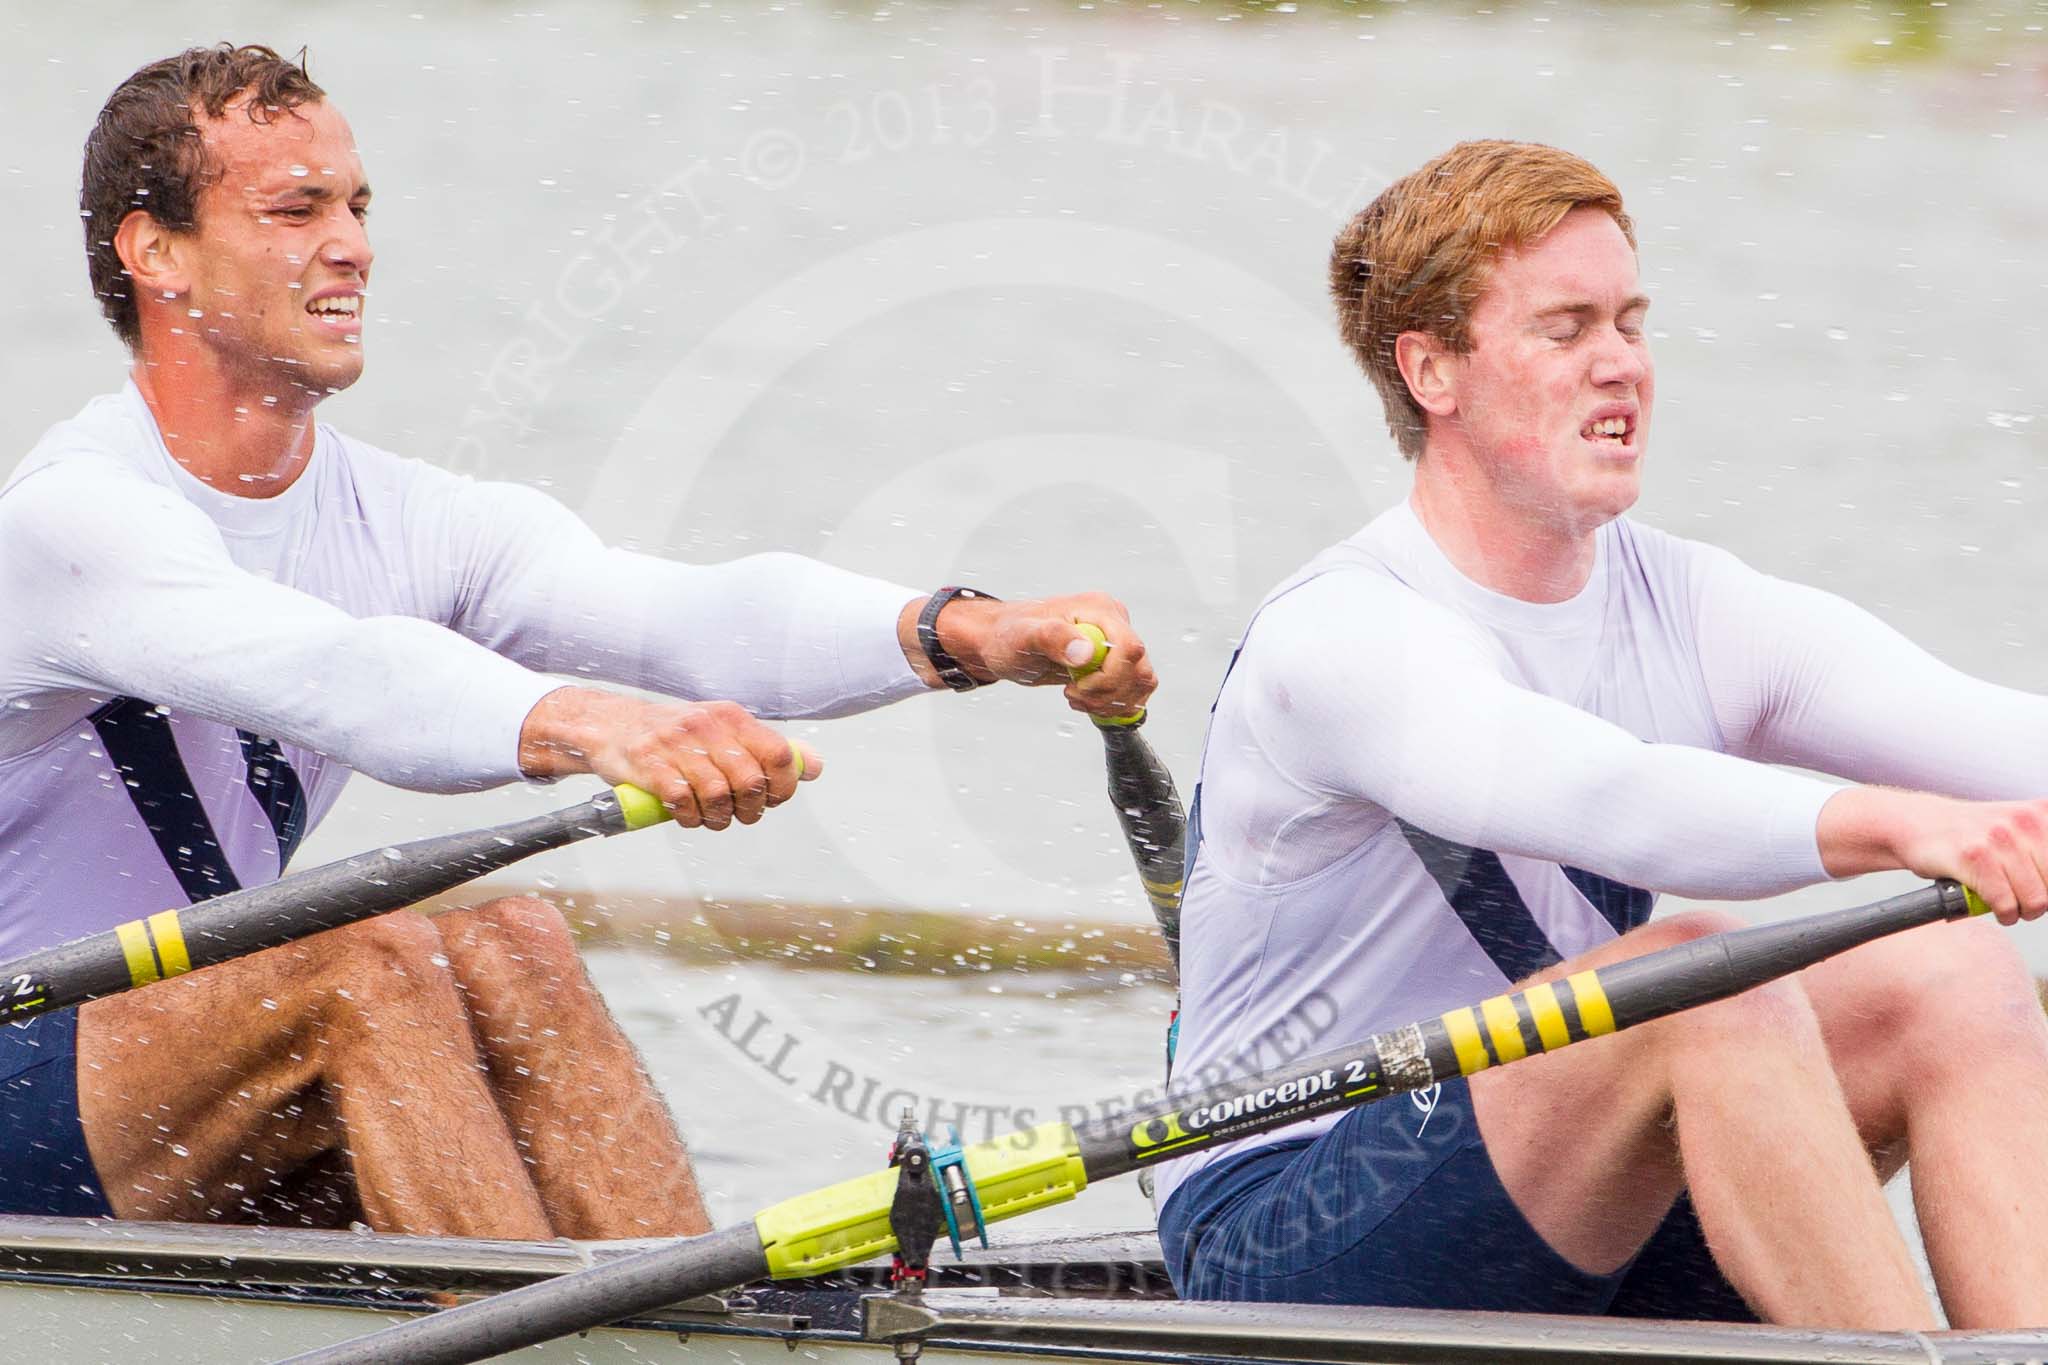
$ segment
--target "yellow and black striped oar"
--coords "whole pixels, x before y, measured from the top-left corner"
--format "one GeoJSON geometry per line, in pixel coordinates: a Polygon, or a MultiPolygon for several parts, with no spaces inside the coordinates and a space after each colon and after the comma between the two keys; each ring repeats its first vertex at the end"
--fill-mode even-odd
{"type": "MultiPolygon", "coordinates": [[[[1262,1074],[1217,1080],[1200,1090],[1180,1090],[1159,1106],[1070,1126],[1057,1122],[973,1145],[962,1154],[984,1224],[1070,1200],[1090,1184],[1191,1152],[1560,1048],[1738,994],[1888,934],[1986,911],[1982,900],[1949,881],[1870,905],[1701,939],[1454,1010],[1262,1074]]],[[[902,1167],[891,1167],[772,1206],[748,1221],[400,1325],[293,1359],[301,1363],[410,1362],[414,1365],[461,1365],[758,1280],[814,1276],[899,1249],[890,1216],[902,1167]]]]}
{"type": "Polygon", "coordinates": [[[180,909],[170,909],[0,964],[0,1023],[21,1019],[138,987],[410,905],[530,856],[591,837],[608,836],[661,823],[669,817],[658,799],[637,787],[622,785],[565,809],[489,827],[386,847],[180,909]]]}
{"type": "MultiPolygon", "coordinates": [[[[1180,908],[1183,885],[1185,818],[1181,800],[1170,772],[1138,730],[1148,714],[1142,709],[1128,717],[1092,717],[1103,739],[1110,797],[1151,907],[1177,973],[1180,953],[1180,908]]],[[[1091,662],[1070,671],[1077,680],[1100,668],[1110,648],[1104,633],[1094,624],[1078,623],[1078,628],[1094,642],[1096,652],[1091,662]]]]}

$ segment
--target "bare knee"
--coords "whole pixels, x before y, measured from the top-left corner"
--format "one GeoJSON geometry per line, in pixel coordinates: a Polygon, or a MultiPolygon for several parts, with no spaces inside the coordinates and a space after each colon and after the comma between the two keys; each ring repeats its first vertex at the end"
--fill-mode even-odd
{"type": "MultiPolygon", "coordinates": [[[[1782,979],[1720,1001],[1646,1023],[1618,1035],[1619,1046],[1636,1049],[1662,1067],[1665,1077],[1675,1077],[1689,1067],[1730,1067],[1730,1056],[1755,1055],[1762,1049],[1822,1055],[1825,1047],[1812,1004],[1797,979],[1782,979]]],[[[1553,978],[1585,966],[1608,968],[1619,962],[1677,948],[1720,934],[1750,927],[1741,917],[1717,910],[1696,910],[1659,918],[1575,962],[1552,969],[1544,975],[1553,978]]]]}
{"type": "Polygon", "coordinates": [[[352,969],[366,976],[388,975],[397,977],[430,979],[444,972],[447,965],[442,952],[440,938],[431,921],[416,913],[403,911],[379,916],[337,931],[331,937],[352,969]]]}
{"type": "MultiPolygon", "coordinates": [[[[1666,1052],[1674,1064],[1726,1065],[1730,1051],[1754,1055],[1760,1050],[1796,1051],[1818,1056],[1824,1053],[1823,1036],[1812,1003],[1798,979],[1789,977],[1769,982],[1731,997],[1656,1021],[1642,1030],[1645,1042],[1666,1052]]],[[[1644,952],[1669,948],[1749,926],[1745,920],[1724,912],[1700,909],[1653,922],[1629,938],[1645,937],[1644,952]]]]}
{"type": "Polygon", "coordinates": [[[536,897],[508,897],[440,917],[439,934],[457,976],[469,992],[509,990],[526,997],[548,996],[580,984],[584,978],[575,938],[559,908],[536,897]]]}
{"type": "Polygon", "coordinates": [[[1701,909],[1660,917],[1628,935],[1624,941],[1644,952],[1675,946],[1722,933],[1750,927],[1748,922],[1735,915],[1717,910],[1701,909]]]}
{"type": "Polygon", "coordinates": [[[1844,960],[1856,970],[1854,993],[1849,998],[1861,1025],[1910,1060],[1920,1075],[1965,1067],[1971,1070],[2018,1054],[2036,1062],[2048,1054],[2048,1031],[2036,982],[2008,936],[1988,921],[1932,926],[1844,960]]]}
{"type": "Polygon", "coordinates": [[[330,1034],[337,1025],[346,1030],[415,1025],[441,1026],[459,1022],[460,1002],[454,994],[448,960],[432,923],[416,913],[401,910],[331,932],[317,940],[321,951],[309,961],[314,1011],[330,1034]]]}

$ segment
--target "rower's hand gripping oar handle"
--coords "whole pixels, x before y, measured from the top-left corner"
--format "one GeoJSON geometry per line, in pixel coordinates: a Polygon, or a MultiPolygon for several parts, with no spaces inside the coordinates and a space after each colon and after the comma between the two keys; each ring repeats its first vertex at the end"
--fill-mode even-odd
{"type": "MultiPolygon", "coordinates": [[[[633,831],[659,824],[671,818],[670,813],[657,797],[644,789],[630,783],[622,783],[612,786],[612,793],[617,802],[624,831],[633,831]]],[[[799,752],[796,759],[800,777],[803,770],[803,761],[799,752]]]]}
{"type": "MultiPolygon", "coordinates": [[[[1147,716],[1142,708],[1125,717],[1092,717],[1104,741],[1110,797],[1177,975],[1180,955],[1180,905],[1183,889],[1186,815],[1170,772],[1138,730],[1147,716]]],[[[1101,668],[1111,648],[1104,632],[1093,623],[1079,622],[1075,627],[1095,645],[1092,660],[1069,671],[1076,682],[1101,668]]]]}
{"type": "MultiPolygon", "coordinates": [[[[638,830],[660,824],[671,818],[671,813],[655,795],[629,782],[613,785],[611,791],[618,804],[624,831],[638,830]]],[[[797,779],[801,782],[807,773],[803,747],[791,739],[788,744],[797,779]]]]}
{"type": "MultiPolygon", "coordinates": [[[[1108,657],[1111,647],[1104,632],[1097,625],[1087,622],[1075,622],[1076,628],[1091,642],[1094,652],[1088,662],[1069,668],[1070,679],[1078,682],[1099,670],[1108,657]]],[[[1093,723],[1103,729],[1140,726],[1145,722],[1147,712],[1142,706],[1129,716],[1091,716],[1093,723]]]]}

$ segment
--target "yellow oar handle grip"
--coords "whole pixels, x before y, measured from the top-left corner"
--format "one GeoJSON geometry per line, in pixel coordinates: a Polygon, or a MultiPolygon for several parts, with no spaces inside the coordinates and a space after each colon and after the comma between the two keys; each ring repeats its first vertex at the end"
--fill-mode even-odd
{"type": "MultiPolygon", "coordinates": [[[[632,784],[622,783],[613,787],[627,831],[638,830],[663,823],[671,817],[659,798],[644,789],[632,784]]],[[[794,741],[790,741],[790,748],[798,779],[803,779],[806,768],[802,748],[794,741]]]]}
{"type": "Polygon", "coordinates": [[[1097,671],[1107,658],[1110,648],[1106,635],[1099,627],[1091,623],[1080,622],[1075,625],[1081,634],[1090,640],[1095,651],[1089,661],[1077,667],[1072,667],[1068,670],[1073,679],[1077,681],[1097,671]]]}
{"type": "Polygon", "coordinates": [[[1965,887],[1964,892],[1969,914],[1974,916],[1992,913],[1991,907],[1973,890],[1965,887]]]}
{"type": "MultiPolygon", "coordinates": [[[[1093,623],[1077,622],[1076,627],[1094,646],[1094,656],[1086,663],[1077,667],[1070,667],[1069,674],[1077,682],[1098,670],[1106,659],[1111,648],[1104,632],[1093,623]]],[[[1145,712],[1141,707],[1135,714],[1118,717],[1091,717],[1098,727],[1125,727],[1141,723],[1145,717],[1145,712]]]]}
{"type": "Polygon", "coordinates": [[[638,830],[659,824],[669,819],[669,814],[659,799],[649,792],[635,785],[621,783],[613,787],[627,830],[638,830]]]}

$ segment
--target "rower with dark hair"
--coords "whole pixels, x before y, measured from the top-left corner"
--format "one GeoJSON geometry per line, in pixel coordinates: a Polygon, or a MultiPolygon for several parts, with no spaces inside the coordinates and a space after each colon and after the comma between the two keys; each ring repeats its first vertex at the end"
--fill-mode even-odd
{"type": "MultiPolygon", "coordinates": [[[[1614,184],[1578,156],[1534,144],[1486,141],[1458,146],[1390,187],[1341,231],[1330,264],[1342,335],[1373,382],[1414,477],[1411,496],[1283,582],[1257,611],[1217,700],[1203,762],[1184,915],[1178,1075],[1270,1065],[1259,1044],[1316,996],[1337,1014],[1316,1045],[1333,1046],[1501,992],[1695,939],[1735,922],[1707,911],[1650,919],[1655,893],[1746,899],[1870,871],[1900,868],[1973,886],[2007,923],[2048,909],[2048,700],[1962,676],[1845,600],[1757,573],[1724,552],[1632,522],[1652,418],[1654,379],[1633,227],[1614,184]],[[1773,766],[1791,764],[1864,784],[1843,786],[1773,766]]],[[[1861,948],[1768,988],[1417,1095],[1205,1150],[1162,1171],[1161,1234],[1178,1289],[1188,1297],[1681,1317],[1744,1316],[1809,1326],[1926,1328],[1935,1317],[1879,1187],[1912,1158],[1914,1196],[1943,1307],[1956,1327],[2048,1323],[2048,1024],[2018,953],[1992,924],[1929,927],[1861,948]]],[[[1548,1015],[1460,1036],[1477,1066],[1550,1047],[1579,1022],[1562,987],[1548,1015]]]]}
{"type": "MultiPolygon", "coordinates": [[[[1112,717],[1140,708],[1155,681],[1121,605],[1097,593],[1009,604],[951,587],[930,595],[780,553],[698,568],[604,546],[577,518],[537,490],[467,479],[390,454],[314,421],[317,405],[361,376],[371,193],[347,123],[302,67],[261,46],[196,48],[140,69],[112,94],[87,142],[81,204],[94,291],[133,356],[128,385],[50,429],[0,499],[0,957],[277,877],[355,769],[414,791],[460,791],[586,772],[653,791],[686,827],[753,823],[819,773],[819,758],[756,719],[839,716],[943,687],[1063,683],[1075,709],[1112,717]],[[1087,621],[1113,645],[1101,670],[1072,682],[1067,669],[1095,656],[1087,621]],[[636,687],[677,701],[564,683],[554,673],[636,687]]],[[[365,1219],[379,1230],[528,1238],[689,1234],[709,1226],[674,1122],[588,980],[560,913],[523,896],[427,919],[409,910],[0,1031],[0,1211],[231,1221],[365,1219]]]]}

